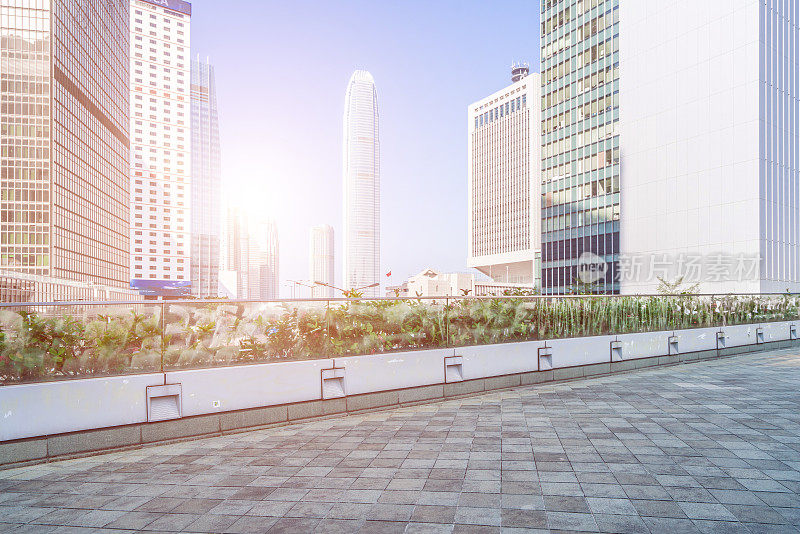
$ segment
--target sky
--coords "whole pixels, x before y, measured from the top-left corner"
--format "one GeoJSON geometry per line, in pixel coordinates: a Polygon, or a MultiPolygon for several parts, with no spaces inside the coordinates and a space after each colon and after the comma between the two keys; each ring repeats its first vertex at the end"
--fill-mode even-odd
{"type": "Polygon", "coordinates": [[[529,0],[478,1],[451,0],[291,0],[194,0],[191,35],[192,54],[209,57],[216,70],[221,141],[223,190],[227,200],[260,215],[275,218],[279,229],[281,297],[307,296],[293,291],[290,280],[308,280],[309,232],[311,226],[328,223],[335,229],[337,286],[342,280],[342,115],[347,81],[355,69],[369,70],[376,80],[380,121],[381,165],[381,260],[384,283],[397,284],[428,267],[447,272],[466,272],[467,206],[467,105],[510,84],[510,66],[513,61],[528,61],[535,72],[539,63],[539,3],[529,0]]]}

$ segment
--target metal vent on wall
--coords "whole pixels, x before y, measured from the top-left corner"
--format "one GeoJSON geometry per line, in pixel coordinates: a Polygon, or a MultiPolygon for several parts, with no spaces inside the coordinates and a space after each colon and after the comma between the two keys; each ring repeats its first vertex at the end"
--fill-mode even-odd
{"type": "Polygon", "coordinates": [[[445,357],[444,361],[445,383],[450,383],[463,381],[463,356],[454,356],[452,357],[445,357]]]}
{"type": "Polygon", "coordinates": [[[181,392],[181,384],[169,384],[161,386],[148,386],[146,389],[148,422],[160,421],[180,418],[182,415],[181,392]]]}
{"type": "Polygon", "coordinates": [[[322,398],[325,399],[336,398],[345,396],[345,368],[335,368],[321,370],[321,390],[322,398]]]}

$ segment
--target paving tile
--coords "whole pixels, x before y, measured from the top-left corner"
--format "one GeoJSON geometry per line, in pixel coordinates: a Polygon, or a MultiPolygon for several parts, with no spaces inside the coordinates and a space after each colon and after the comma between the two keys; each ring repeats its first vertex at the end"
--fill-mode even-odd
{"type": "Polygon", "coordinates": [[[122,529],[139,530],[144,528],[151,523],[162,516],[164,514],[149,512],[127,512],[121,516],[104,526],[110,529],[122,529]]]}
{"type": "Polygon", "coordinates": [[[678,502],[679,506],[690,519],[712,520],[721,521],[736,521],[736,518],[724,505],[720,504],[697,502],[678,502]]]}
{"type": "Polygon", "coordinates": [[[679,505],[673,501],[651,500],[632,500],[631,502],[639,515],[643,517],[672,518],[686,518],[687,516],[679,505]]]}
{"type": "Polygon", "coordinates": [[[546,512],[539,510],[530,510],[503,508],[501,514],[501,525],[504,529],[508,528],[547,529],[548,523],[546,512]]]}
{"type": "Polygon", "coordinates": [[[651,531],[641,518],[637,515],[624,515],[602,514],[594,513],[594,519],[600,532],[618,534],[647,534],[651,531]]]}
{"type": "Polygon", "coordinates": [[[263,534],[269,531],[269,529],[279,520],[275,518],[259,517],[241,516],[233,523],[224,529],[224,533],[235,534],[263,534]]]}
{"type": "Polygon", "coordinates": [[[168,513],[162,515],[154,521],[148,524],[146,530],[176,532],[184,529],[198,520],[201,516],[194,514],[176,514],[168,513]]]}
{"type": "Polygon", "coordinates": [[[547,515],[548,527],[552,530],[577,531],[597,531],[598,527],[592,514],[586,513],[556,512],[547,511],[546,514],[547,515]]]}
{"type": "Polygon", "coordinates": [[[460,506],[456,509],[454,521],[459,524],[493,526],[500,526],[501,522],[501,514],[499,509],[489,508],[465,507],[460,506]]]}

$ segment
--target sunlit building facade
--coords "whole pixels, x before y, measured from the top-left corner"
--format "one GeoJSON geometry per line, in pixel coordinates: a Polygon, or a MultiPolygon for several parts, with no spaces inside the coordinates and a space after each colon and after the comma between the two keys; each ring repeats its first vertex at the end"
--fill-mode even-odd
{"type": "Polygon", "coordinates": [[[262,300],[279,298],[280,279],[279,274],[279,238],[277,225],[273,219],[260,218],[245,213],[239,208],[231,206],[226,209],[225,227],[223,237],[222,269],[226,277],[230,277],[231,290],[235,289],[236,297],[242,299],[262,300]]]}
{"type": "Polygon", "coordinates": [[[761,0],[699,2],[691,0],[667,0],[648,2],[620,1],[619,25],[621,181],[621,292],[626,293],[654,293],[660,277],[672,281],[682,276],[688,283],[699,282],[700,292],[800,292],[800,85],[800,60],[798,42],[800,35],[800,5],[797,1],[761,0]]]}
{"type": "Polygon", "coordinates": [[[359,70],[354,72],[349,81],[345,97],[343,149],[344,215],[343,248],[343,281],[345,289],[359,289],[365,297],[378,297],[380,293],[380,166],[379,123],[377,93],[374,80],[370,72],[359,70]]]}
{"type": "Polygon", "coordinates": [[[540,285],[539,262],[541,248],[539,224],[540,189],[539,74],[530,74],[527,65],[519,64],[512,67],[512,84],[470,105],[468,109],[468,253],[467,264],[498,282],[532,285],[540,285]]]}
{"type": "Polygon", "coordinates": [[[192,161],[190,24],[191,4],[180,0],[133,0],[130,7],[131,57],[130,85],[131,91],[131,245],[130,249],[132,285],[138,287],[146,285],[154,289],[160,284],[167,288],[184,287],[187,295],[191,281],[191,167],[192,161]]]}
{"type": "Polygon", "coordinates": [[[222,271],[233,279],[230,284],[230,289],[236,298],[248,298],[249,285],[248,280],[250,259],[250,237],[248,220],[240,209],[231,206],[226,206],[222,243],[222,271]]]}
{"type": "Polygon", "coordinates": [[[273,218],[257,224],[257,237],[251,241],[257,247],[251,254],[251,284],[257,279],[257,285],[251,289],[251,294],[259,296],[250,298],[271,299],[276,299],[280,298],[279,290],[280,286],[279,267],[280,253],[278,227],[273,218]]]}
{"type": "Polygon", "coordinates": [[[197,297],[217,297],[220,264],[220,239],[221,179],[219,125],[218,120],[216,86],[214,68],[207,59],[203,61],[198,57],[192,61],[191,70],[191,127],[192,135],[191,152],[192,156],[191,251],[191,293],[197,297]]]}
{"type": "Polygon", "coordinates": [[[316,298],[334,297],[334,291],[334,277],[334,229],[329,225],[321,225],[310,228],[309,271],[310,283],[321,282],[328,285],[315,285],[311,291],[311,297],[316,298]]]}
{"type": "MultiPolygon", "coordinates": [[[[112,288],[126,288],[129,278],[129,182],[129,117],[128,96],[129,24],[128,1],[89,2],[74,0],[17,0],[0,2],[0,216],[0,269],[32,276],[40,288],[48,286],[48,279],[98,284],[112,288]]],[[[33,294],[45,300],[55,294],[33,294]]]]}

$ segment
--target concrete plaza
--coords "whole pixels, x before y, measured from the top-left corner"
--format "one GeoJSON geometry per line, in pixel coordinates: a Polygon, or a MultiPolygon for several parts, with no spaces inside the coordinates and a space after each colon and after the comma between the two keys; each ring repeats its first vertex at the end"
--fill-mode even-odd
{"type": "Polygon", "coordinates": [[[0,532],[80,532],[163,531],[248,533],[253,532],[570,532],[800,532],[800,351],[789,349],[546,385],[524,387],[443,401],[102,455],[0,471],[0,532]]]}

